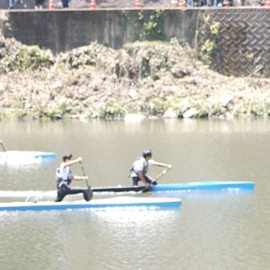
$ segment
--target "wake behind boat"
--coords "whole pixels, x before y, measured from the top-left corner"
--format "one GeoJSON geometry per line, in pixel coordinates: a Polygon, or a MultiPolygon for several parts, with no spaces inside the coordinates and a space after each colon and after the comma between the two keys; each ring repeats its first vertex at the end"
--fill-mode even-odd
{"type": "Polygon", "coordinates": [[[137,198],[133,197],[116,197],[114,198],[102,199],[98,199],[87,202],[83,201],[69,202],[39,202],[35,203],[31,202],[20,202],[4,203],[0,203],[0,211],[25,211],[32,210],[30,211],[53,210],[78,209],[93,208],[98,208],[121,207],[180,207],[181,203],[181,199],[173,198],[145,198],[141,197],[137,198]]]}

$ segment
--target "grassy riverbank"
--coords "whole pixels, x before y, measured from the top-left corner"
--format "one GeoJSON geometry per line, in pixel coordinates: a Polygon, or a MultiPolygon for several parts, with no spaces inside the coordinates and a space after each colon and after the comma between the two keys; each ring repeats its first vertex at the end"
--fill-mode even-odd
{"type": "Polygon", "coordinates": [[[196,53],[189,48],[184,48],[174,40],[170,42],[139,42],[125,45],[122,49],[116,50],[95,43],[58,55],[53,55],[49,50],[42,50],[35,46],[26,46],[14,40],[0,37],[0,118],[10,117],[53,118],[73,117],[96,118],[122,118],[129,114],[142,114],[147,116],[168,117],[254,117],[267,117],[270,113],[270,80],[258,78],[244,78],[226,77],[210,70],[201,62],[197,60],[196,53]]]}

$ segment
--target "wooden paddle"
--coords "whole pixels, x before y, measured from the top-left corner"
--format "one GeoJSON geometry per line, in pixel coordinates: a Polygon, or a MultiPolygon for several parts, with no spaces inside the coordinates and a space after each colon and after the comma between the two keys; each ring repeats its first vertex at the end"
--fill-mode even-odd
{"type": "MultiPolygon", "coordinates": [[[[160,177],[167,173],[167,171],[170,169],[168,168],[166,169],[165,169],[154,179],[152,183],[157,181],[160,177]]],[[[138,192],[139,193],[147,192],[149,188],[146,188],[145,186],[145,188],[138,192]]]]}
{"type": "MultiPolygon", "coordinates": [[[[93,192],[90,185],[89,184],[87,179],[85,179],[86,184],[89,191],[90,201],[93,197],[93,192]]],[[[80,162],[81,168],[84,176],[86,177],[86,174],[81,160],[80,162]]]]}

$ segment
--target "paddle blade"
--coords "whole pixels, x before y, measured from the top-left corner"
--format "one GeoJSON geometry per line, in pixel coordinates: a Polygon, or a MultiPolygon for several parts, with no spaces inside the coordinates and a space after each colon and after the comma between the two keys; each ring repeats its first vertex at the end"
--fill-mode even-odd
{"type": "Polygon", "coordinates": [[[89,195],[91,201],[93,197],[93,192],[91,188],[92,187],[87,188],[89,189],[89,193],[90,197],[89,195]]]}
{"type": "Polygon", "coordinates": [[[93,197],[93,192],[90,186],[84,191],[83,195],[84,193],[84,198],[86,201],[90,201],[93,197]]]}

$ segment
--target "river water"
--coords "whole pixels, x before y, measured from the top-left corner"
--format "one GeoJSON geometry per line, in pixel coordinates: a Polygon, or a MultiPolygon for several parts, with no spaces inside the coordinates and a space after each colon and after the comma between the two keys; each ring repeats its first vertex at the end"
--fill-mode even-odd
{"type": "MultiPolygon", "coordinates": [[[[3,141],[6,150],[20,150],[51,151],[57,154],[56,158],[42,163],[13,163],[1,164],[0,201],[23,201],[36,196],[40,200],[51,200],[55,198],[54,181],[55,170],[64,153],[72,153],[74,157],[82,156],[84,168],[89,177],[89,181],[92,186],[130,185],[127,175],[132,163],[146,149],[152,149],[154,160],[171,164],[173,168],[159,180],[159,183],[170,183],[212,180],[236,181],[245,180],[255,181],[255,191],[224,190],[220,191],[166,192],[124,196],[177,197],[182,199],[181,209],[123,209],[23,212],[0,212],[0,270],[61,270],[86,269],[105,270],[109,269],[130,270],[173,270],[177,269],[194,270],[262,270],[269,269],[270,246],[270,175],[270,120],[154,120],[137,123],[126,123],[122,121],[96,121],[16,122],[0,121],[0,137],[3,141]]],[[[163,169],[152,167],[148,173],[153,176],[158,175],[163,169]]],[[[73,165],[73,174],[82,175],[80,165],[73,165]]],[[[103,198],[112,194],[97,194],[95,198],[103,198]]],[[[75,185],[84,187],[86,183],[80,182],[75,185]]],[[[68,199],[81,199],[80,195],[68,199]]]]}

